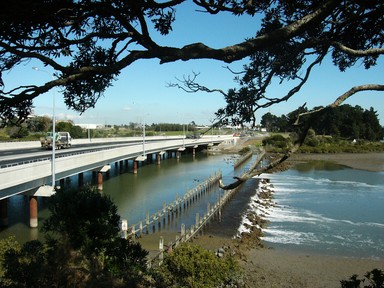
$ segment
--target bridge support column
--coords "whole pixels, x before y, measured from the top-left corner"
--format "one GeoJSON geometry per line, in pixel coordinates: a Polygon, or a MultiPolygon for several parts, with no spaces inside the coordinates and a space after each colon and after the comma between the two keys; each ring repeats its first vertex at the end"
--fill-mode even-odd
{"type": "Polygon", "coordinates": [[[138,166],[138,161],[134,161],[133,164],[133,173],[136,174],[137,174],[138,166]]]}
{"type": "Polygon", "coordinates": [[[182,152],[177,151],[176,154],[176,158],[179,159],[180,159],[180,153],[182,152]]]}
{"type": "Polygon", "coordinates": [[[102,172],[99,171],[98,174],[98,179],[97,177],[98,181],[97,179],[98,186],[98,190],[101,191],[103,190],[103,176],[102,172]]]}
{"type": "Polygon", "coordinates": [[[84,176],[83,172],[82,172],[78,174],[78,186],[79,188],[83,186],[84,184],[84,176]]]}
{"type": "Polygon", "coordinates": [[[124,161],[120,161],[120,174],[122,174],[124,169],[124,161]]]}
{"type": "Polygon", "coordinates": [[[29,200],[30,218],[30,226],[31,228],[35,228],[38,227],[38,209],[37,196],[30,196],[29,200]]]}
{"type": "Polygon", "coordinates": [[[196,152],[196,149],[194,147],[192,151],[193,156],[195,156],[196,152]]]}
{"type": "Polygon", "coordinates": [[[157,161],[157,165],[160,165],[161,161],[161,155],[159,154],[156,155],[157,161]]]}
{"type": "Polygon", "coordinates": [[[0,227],[3,227],[8,226],[8,199],[6,198],[1,200],[0,201],[0,227]]]}

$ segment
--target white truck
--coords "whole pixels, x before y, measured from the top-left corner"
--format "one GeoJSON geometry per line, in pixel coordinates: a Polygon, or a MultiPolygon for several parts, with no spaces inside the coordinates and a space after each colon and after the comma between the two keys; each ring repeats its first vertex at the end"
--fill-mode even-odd
{"type": "Polygon", "coordinates": [[[72,139],[69,132],[57,132],[55,133],[55,137],[52,137],[53,133],[51,132],[47,132],[45,136],[40,138],[41,146],[42,148],[51,149],[52,149],[52,139],[55,138],[55,149],[70,148],[71,146],[71,141],[72,139]]]}

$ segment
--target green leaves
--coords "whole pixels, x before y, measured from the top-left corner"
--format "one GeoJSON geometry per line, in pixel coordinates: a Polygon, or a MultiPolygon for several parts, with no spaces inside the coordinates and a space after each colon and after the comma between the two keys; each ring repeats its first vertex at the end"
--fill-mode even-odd
{"type": "Polygon", "coordinates": [[[241,271],[237,263],[234,259],[229,257],[219,258],[212,252],[202,248],[200,246],[184,243],[175,249],[171,254],[167,255],[163,263],[159,269],[161,277],[157,280],[162,282],[160,287],[197,287],[201,288],[218,287],[236,282],[241,280],[241,271]]]}

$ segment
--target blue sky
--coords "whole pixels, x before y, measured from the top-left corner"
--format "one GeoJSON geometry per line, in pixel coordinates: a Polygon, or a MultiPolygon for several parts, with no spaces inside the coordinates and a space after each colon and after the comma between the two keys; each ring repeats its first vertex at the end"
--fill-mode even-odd
{"type": "MultiPolygon", "coordinates": [[[[34,102],[36,115],[52,115],[52,95],[55,94],[55,114],[58,119],[72,119],[75,123],[110,124],[127,124],[131,122],[160,123],[189,123],[193,121],[199,124],[210,124],[214,119],[214,113],[225,104],[222,94],[194,93],[190,94],[176,88],[168,88],[167,83],[176,82],[175,77],[180,78],[193,72],[200,73],[198,80],[203,85],[224,90],[235,87],[233,80],[234,76],[224,67],[227,63],[211,60],[196,60],[185,62],[179,61],[162,65],[156,60],[142,60],[123,70],[118,79],[105,93],[104,97],[100,99],[95,108],[91,109],[80,115],[74,111],[67,110],[60,96],[60,91],[56,90],[41,96],[34,102]]],[[[255,31],[255,20],[248,16],[244,17],[211,15],[178,9],[176,23],[173,31],[168,36],[155,38],[160,44],[179,47],[195,42],[201,42],[216,48],[240,42],[253,35],[255,31]]],[[[307,101],[307,108],[328,104],[353,86],[370,83],[384,83],[384,65],[383,61],[371,71],[365,71],[363,67],[357,67],[349,70],[345,73],[340,73],[329,61],[325,61],[321,66],[316,68],[309,83],[295,96],[288,101],[257,113],[257,123],[263,114],[270,112],[275,115],[287,114],[307,101]]],[[[44,69],[41,64],[32,61],[19,67],[4,77],[11,77],[10,82],[27,84],[38,83],[49,80],[50,75],[53,71],[44,72],[31,70],[33,66],[44,69]]],[[[380,122],[384,127],[384,94],[377,92],[365,92],[353,96],[346,103],[353,105],[359,105],[366,109],[373,107],[378,111],[380,122]]],[[[284,95],[288,88],[276,82],[268,91],[272,97],[284,95]]],[[[228,64],[233,71],[241,71],[244,61],[228,64]]],[[[190,3],[182,5],[189,9],[190,3]]]]}

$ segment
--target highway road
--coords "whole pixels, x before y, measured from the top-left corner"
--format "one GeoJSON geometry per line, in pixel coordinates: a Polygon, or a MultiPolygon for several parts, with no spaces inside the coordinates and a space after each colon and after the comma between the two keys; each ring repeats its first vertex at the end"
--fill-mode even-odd
{"type": "MultiPolygon", "coordinates": [[[[7,167],[12,166],[51,159],[52,155],[52,151],[39,147],[27,147],[23,148],[11,149],[0,150],[0,169],[7,167]]],[[[143,139],[139,140],[137,138],[134,140],[128,138],[127,140],[122,140],[118,141],[108,142],[108,138],[103,142],[88,143],[76,144],[70,148],[58,150],[55,151],[55,158],[64,157],[75,154],[80,154],[121,147],[126,146],[138,145],[143,143],[143,139]]],[[[164,141],[164,139],[152,139],[150,138],[145,141],[146,142],[164,141]]],[[[181,139],[179,138],[171,138],[174,139],[181,139]]]]}

